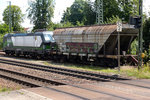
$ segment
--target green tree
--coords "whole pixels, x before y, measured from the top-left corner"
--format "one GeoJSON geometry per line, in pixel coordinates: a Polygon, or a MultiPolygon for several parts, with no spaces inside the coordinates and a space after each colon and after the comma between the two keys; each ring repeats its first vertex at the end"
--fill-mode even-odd
{"type": "MultiPolygon", "coordinates": [[[[97,0],[95,2],[93,6],[93,3],[89,0],[75,0],[75,1],[71,7],[67,8],[67,9],[64,13],[62,20],[62,22],[68,21],[75,25],[77,25],[77,21],[79,24],[79,22],[84,24],[85,25],[91,25],[96,23],[96,15],[97,7],[98,3],[97,5],[97,0]]],[[[112,18],[112,16],[117,16],[121,15],[121,12],[119,7],[119,3],[115,0],[104,0],[103,3],[104,1],[103,7],[104,5],[104,23],[106,20],[107,22],[109,18],[112,18]]]]}
{"type": "Polygon", "coordinates": [[[0,34],[4,34],[9,32],[9,26],[6,24],[0,24],[0,34]]]}
{"type": "MultiPolygon", "coordinates": [[[[114,16],[120,16],[121,11],[120,10],[119,5],[117,1],[118,0],[103,0],[103,11],[104,21],[105,23],[108,19],[113,17],[114,16]]],[[[98,0],[94,1],[97,2],[97,1],[98,0]]],[[[97,3],[96,2],[96,4],[97,4],[97,3]]]]}
{"type": "Polygon", "coordinates": [[[149,49],[150,41],[150,18],[148,18],[144,23],[143,30],[143,35],[144,43],[144,47],[147,51],[149,49]]]}
{"type": "MultiPolygon", "coordinates": [[[[48,30],[52,31],[58,28],[69,27],[74,27],[74,25],[68,21],[64,23],[55,23],[57,24],[53,23],[50,23],[48,27],[48,30]]],[[[82,23],[78,23],[79,25],[80,27],[82,23]]],[[[82,24],[82,26],[83,26],[83,25],[82,24]]]]}
{"type": "Polygon", "coordinates": [[[51,22],[51,18],[53,17],[54,9],[54,0],[34,0],[36,1],[31,1],[30,3],[30,7],[26,10],[29,11],[28,14],[28,18],[30,18],[32,23],[34,24],[34,29],[43,29],[48,27],[48,26],[51,22]]]}
{"type": "MultiPolygon", "coordinates": [[[[128,22],[129,20],[130,15],[137,15],[138,13],[138,0],[103,0],[103,6],[104,22],[106,23],[110,22],[112,23],[116,23],[114,22],[118,20],[116,19],[120,19],[124,22],[128,22]]],[[[61,22],[63,23],[68,21],[75,25],[79,25],[76,23],[83,23],[84,25],[88,25],[95,24],[96,22],[96,17],[97,5],[97,0],[95,0],[94,5],[91,4],[93,3],[89,1],[91,0],[75,0],[75,1],[70,8],[69,6],[66,11],[65,11],[61,22]]]]}
{"type": "Polygon", "coordinates": [[[6,24],[0,23],[0,49],[2,49],[3,43],[3,36],[7,33],[9,32],[9,26],[6,24]]]}
{"type": "Polygon", "coordinates": [[[128,22],[129,21],[129,17],[131,16],[138,15],[138,10],[139,12],[138,6],[139,8],[138,0],[118,0],[119,7],[121,12],[119,16],[121,18],[122,18],[123,21],[128,22]]]}
{"type": "MultiPolygon", "coordinates": [[[[11,7],[11,15],[12,23],[13,31],[19,31],[23,28],[21,28],[21,23],[23,22],[23,18],[24,14],[23,16],[21,9],[17,6],[13,5],[11,7]]],[[[9,24],[9,6],[4,10],[3,15],[3,20],[8,26],[9,24]]]]}
{"type": "Polygon", "coordinates": [[[70,8],[69,6],[66,10],[65,12],[64,10],[63,16],[61,20],[61,23],[65,23],[70,20],[71,11],[70,13],[70,8]]]}
{"type": "Polygon", "coordinates": [[[95,23],[95,21],[96,13],[91,9],[93,8],[89,0],[88,1],[86,0],[75,0],[73,4],[72,4],[70,8],[69,6],[65,12],[64,11],[63,17],[61,21],[63,23],[69,22],[68,21],[74,25],[82,25],[78,23],[82,23],[84,25],[90,25],[95,23]],[[93,17],[94,15],[94,19],[93,17]]]}
{"type": "Polygon", "coordinates": [[[107,23],[112,24],[116,24],[118,20],[119,22],[121,20],[118,16],[114,16],[114,15],[110,18],[106,18],[108,19],[104,22],[107,24],[107,23]]]}
{"type": "Polygon", "coordinates": [[[84,5],[84,12],[83,13],[84,17],[83,18],[83,22],[79,22],[85,24],[86,25],[90,25],[95,24],[96,20],[95,17],[96,19],[96,13],[94,9],[93,2],[92,2],[89,0],[87,0],[84,5]]]}
{"type": "MultiPolygon", "coordinates": [[[[110,22],[107,20],[111,20],[114,19],[114,16],[119,17],[119,20],[120,18],[123,22],[127,22],[129,21],[129,17],[133,15],[138,15],[138,0],[103,0],[103,4],[104,16],[104,22],[110,22]]],[[[96,0],[95,3],[97,4],[96,2],[98,1],[96,0]]]]}

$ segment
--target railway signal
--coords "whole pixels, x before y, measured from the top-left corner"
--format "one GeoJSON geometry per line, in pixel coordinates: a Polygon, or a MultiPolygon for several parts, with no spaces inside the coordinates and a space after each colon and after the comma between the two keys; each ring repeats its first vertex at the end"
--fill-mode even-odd
{"type": "Polygon", "coordinates": [[[140,16],[133,16],[135,17],[130,17],[130,24],[133,25],[134,25],[134,27],[139,29],[140,27],[141,29],[142,19],[140,16]]]}
{"type": "Polygon", "coordinates": [[[134,25],[134,27],[139,29],[138,40],[138,68],[139,70],[142,65],[142,59],[141,55],[143,51],[143,0],[139,0],[139,16],[131,17],[130,18],[130,24],[133,25],[134,25]]]}
{"type": "Polygon", "coordinates": [[[142,20],[142,18],[140,16],[137,20],[137,28],[141,28],[142,20]]]}

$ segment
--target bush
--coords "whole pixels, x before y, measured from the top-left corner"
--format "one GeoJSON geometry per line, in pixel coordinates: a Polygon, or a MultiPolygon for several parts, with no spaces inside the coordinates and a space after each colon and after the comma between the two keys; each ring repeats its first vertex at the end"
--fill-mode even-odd
{"type": "Polygon", "coordinates": [[[9,26],[5,24],[2,24],[1,22],[0,27],[0,49],[2,49],[3,45],[3,36],[7,33],[9,32],[9,26]]]}
{"type": "Polygon", "coordinates": [[[2,50],[3,46],[3,40],[4,34],[3,34],[1,35],[0,36],[0,50],[2,50]]]}

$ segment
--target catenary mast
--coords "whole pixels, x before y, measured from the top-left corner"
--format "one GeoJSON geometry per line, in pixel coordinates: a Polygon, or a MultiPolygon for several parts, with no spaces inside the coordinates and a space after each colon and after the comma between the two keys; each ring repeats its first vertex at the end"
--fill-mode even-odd
{"type": "Polygon", "coordinates": [[[103,24],[103,0],[97,0],[97,5],[96,18],[96,22],[98,25],[103,24]]]}

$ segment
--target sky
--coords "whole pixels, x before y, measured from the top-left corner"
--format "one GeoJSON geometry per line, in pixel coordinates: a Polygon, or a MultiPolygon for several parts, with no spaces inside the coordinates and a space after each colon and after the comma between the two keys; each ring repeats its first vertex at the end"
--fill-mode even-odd
{"type": "MultiPolygon", "coordinates": [[[[16,5],[20,7],[22,11],[23,14],[25,14],[24,18],[24,22],[22,24],[23,27],[30,27],[34,26],[29,22],[31,21],[27,18],[27,14],[26,10],[29,6],[28,4],[30,0],[0,0],[0,20],[1,22],[3,17],[2,14],[5,8],[9,5],[8,1],[11,1],[12,5],[16,5]]],[[[52,18],[52,21],[55,23],[59,23],[61,19],[63,14],[67,7],[70,7],[74,1],[75,0],[55,0],[55,7],[54,14],[54,18],[52,18]]],[[[145,11],[148,16],[148,9],[150,12],[150,0],[143,0],[144,2],[144,13],[145,11]]],[[[96,0],[92,0],[90,1],[94,1],[96,0]]]]}

